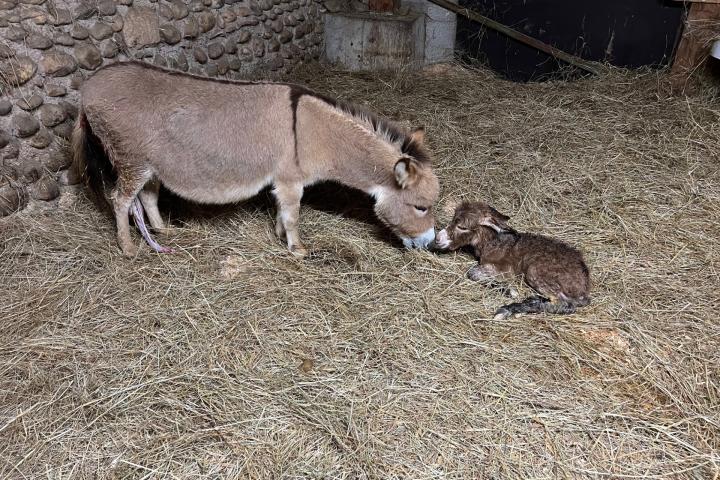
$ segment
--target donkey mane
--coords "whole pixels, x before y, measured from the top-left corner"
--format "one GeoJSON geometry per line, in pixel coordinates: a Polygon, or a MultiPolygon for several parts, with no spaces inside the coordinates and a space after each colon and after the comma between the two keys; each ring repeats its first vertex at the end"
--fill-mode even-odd
{"type": "Polygon", "coordinates": [[[299,89],[303,90],[297,98],[303,95],[311,96],[320,100],[328,104],[343,113],[351,116],[370,129],[375,135],[391,144],[401,142],[401,152],[424,164],[431,164],[429,152],[422,145],[412,139],[408,132],[392,121],[376,114],[363,107],[353,104],[335,99],[331,97],[314,92],[304,87],[296,85],[290,85],[294,90],[299,89]]]}
{"type": "Polygon", "coordinates": [[[242,85],[255,85],[270,84],[286,86],[290,88],[290,99],[293,116],[293,132],[296,124],[298,102],[302,96],[309,96],[320,100],[341,112],[354,118],[367,127],[379,138],[391,144],[401,142],[401,152],[423,164],[429,165],[431,161],[429,153],[425,147],[412,139],[407,131],[389,119],[380,116],[360,106],[336,99],[326,95],[318,93],[304,86],[291,83],[223,79],[206,77],[190,73],[165,68],[137,60],[118,62],[105,65],[96,70],[89,78],[101,70],[111,69],[115,66],[131,64],[146,69],[161,72],[172,75],[192,78],[215,83],[242,85]]]}

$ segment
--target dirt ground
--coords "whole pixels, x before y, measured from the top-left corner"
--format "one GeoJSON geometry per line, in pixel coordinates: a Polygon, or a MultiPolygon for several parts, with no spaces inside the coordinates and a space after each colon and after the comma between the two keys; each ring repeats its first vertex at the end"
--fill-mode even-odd
{"type": "Polygon", "coordinates": [[[593,277],[593,304],[573,316],[526,316],[493,323],[492,312],[507,299],[464,278],[473,261],[467,253],[443,254],[403,251],[373,219],[370,201],[362,195],[332,187],[313,188],[301,213],[301,231],[312,255],[301,261],[290,256],[273,234],[273,205],[267,194],[233,208],[199,208],[166,196],[163,211],[172,218],[176,230],[162,240],[180,251],[173,255],[156,255],[145,246],[134,260],[123,259],[115,242],[113,222],[74,188],[65,189],[58,208],[37,204],[0,222],[0,478],[94,479],[145,478],[413,478],[718,478],[720,474],[720,304],[718,264],[720,257],[720,103],[710,94],[671,98],[665,94],[663,72],[614,72],[600,78],[513,85],[480,68],[438,67],[423,73],[374,76],[308,69],[297,79],[325,93],[362,104],[408,125],[425,125],[441,181],[440,222],[448,221],[450,207],[459,199],[484,198],[509,215],[516,229],[552,234],[584,251],[593,277]]]}

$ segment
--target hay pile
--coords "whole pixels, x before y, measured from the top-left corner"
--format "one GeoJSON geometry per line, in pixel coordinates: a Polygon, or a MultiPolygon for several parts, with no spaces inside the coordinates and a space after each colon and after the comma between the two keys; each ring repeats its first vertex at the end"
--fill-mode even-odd
{"type": "Polygon", "coordinates": [[[466,254],[437,255],[399,250],[369,218],[368,199],[345,191],[317,189],[301,212],[301,231],[313,254],[306,260],[293,259],[273,236],[273,205],[266,195],[233,209],[172,208],[177,230],[166,241],[182,253],[160,257],[145,247],[134,261],[121,258],[111,221],[73,191],[66,192],[61,210],[32,209],[0,222],[0,478],[443,478],[716,478],[720,473],[720,388],[719,265],[720,203],[718,102],[710,96],[667,99],[658,73],[621,73],[569,83],[511,84],[483,70],[441,68],[418,74],[376,76],[307,70],[299,79],[320,90],[427,127],[442,184],[441,207],[462,198],[485,198],[510,215],[516,228],[559,236],[583,249],[594,276],[593,305],[569,317],[524,317],[496,323],[488,320],[504,298],[463,278],[472,261],[466,254]]]}

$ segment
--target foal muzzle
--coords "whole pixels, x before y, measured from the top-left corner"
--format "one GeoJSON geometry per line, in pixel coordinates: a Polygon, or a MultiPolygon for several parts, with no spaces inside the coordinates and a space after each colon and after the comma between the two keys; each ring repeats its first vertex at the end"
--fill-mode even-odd
{"type": "Polygon", "coordinates": [[[443,229],[439,231],[435,239],[435,244],[434,242],[435,247],[441,250],[449,250],[451,243],[451,241],[447,232],[447,229],[443,229]]]}

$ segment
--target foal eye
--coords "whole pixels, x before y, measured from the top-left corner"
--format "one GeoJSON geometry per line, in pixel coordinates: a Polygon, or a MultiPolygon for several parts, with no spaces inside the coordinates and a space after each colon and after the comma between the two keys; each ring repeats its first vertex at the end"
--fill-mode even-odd
{"type": "Polygon", "coordinates": [[[456,229],[460,232],[468,232],[469,230],[469,229],[458,226],[456,226],[456,229]]]}
{"type": "Polygon", "coordinates": [[[417,206],[417,205],[413,207],[418,211],[418,212],[423,213],[427,212],[428,208],[427,207],[417,206]]]}

